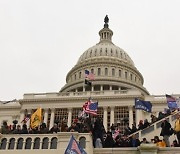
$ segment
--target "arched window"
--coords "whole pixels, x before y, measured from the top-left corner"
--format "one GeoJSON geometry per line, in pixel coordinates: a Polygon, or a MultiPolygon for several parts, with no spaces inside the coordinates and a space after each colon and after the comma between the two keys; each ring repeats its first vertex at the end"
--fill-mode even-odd
{"type": "Polygon", "coordinates": [[[108,68],[105,68],[105,74],[107,77],[108,73],[108,68]]]}
{"type": "Polygon", "coordinates": [[[133,79],[133,75],[131,73],[130,75],[131,81],[133,79]]]}
{"type": "Polygon", "coordinates": [[[85,149],[86,147],[86,138],[84,137],[80,137],[79,142],[80,146],[85,149]]]}
{"type": "Polygon", "coordinates": [[[76,75],[75,73],[74,78],[76,81],[76,75]]]}
{"type": "Polygon", "coordinates": [[[113,52],[111,48],[111,56],[113,56],[113,52]]]}
{"type": "Polygon", "coordinates": [[[127,72],[125,72],[125,77],[127,80],[128,75],[127,77],[127,72]]]}
{"type": "Polygon", "coordinates": [[[57,138],[55,137],[51,139],[51,142],[50,149],[57,149],[57,138]]]}
{"type": "Polygon", "coordinates": [[[14,149],[15,143],[15,138],[11,138],[9,141],[9,145],[8,149],[14,149]]]}
{"type": "Polygon", "coordinates": [[[121,58],[123,58],[122,52],[119,54],[121,54],[121,58]]]}
{"type": "Polygon", "coordinates": [[[19,138],[18,140],[16,149],[22,149],[23,147],[23,138],[19,138]]]}
{"type": "Polygon", "coordinates": [[[32,141],[32,139],[31,138],[27,138],[26,141],[25,145],[25,149],[31,149],[32,141]]]}
{"type": "Polygon", "coordinates": [[[34,140],[34,144],[33,149],[39,149],[40,147],[40,138],[35,138],[34,140]]]}
{"type": "Polygon", "coordinates": [[[101,68],[98,68],[98,76],[102,75],[101,74],[101,68]]]}
{"type": "Polygon", "coordinates": [[[43,137],[42,148],[43,149],[48,149],[49,138],[45,137],[44,139],[43,137]]]}
{"type": "Polygon", "coordinates": [[[119,72],[119,77],[121,77],[121,73],[122,74],[120,69],[119,72]]]}
{"type": "Polygon", "coordinates": [[[91,73],[95,74],[94,73],[94,69],[91,69],[91,73]]]}
{"type": "Polygon", "coordinates": [[[1,141],[0,149],[6,149],[7,141],[6,137],[5,139],[4,137],[1,141]]]}
{"type": "Polygon", "coordinates": [[[91,58],[92,56],[92,51],[91,49],[90,56],[91,58]]]}
{"type": "Polygon", "coordinates": [[[113,67],[112,72],[112,76],[115,76],[115,69],[113,67]]]}
{"type": "Polygon", "coordinates": [[[95,49],[95,57],[97,54],[97,49],[95,49]]]}

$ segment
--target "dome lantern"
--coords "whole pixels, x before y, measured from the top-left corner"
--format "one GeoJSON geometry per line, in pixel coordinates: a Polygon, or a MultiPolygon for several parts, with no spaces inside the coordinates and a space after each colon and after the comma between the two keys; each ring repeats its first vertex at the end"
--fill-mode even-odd
{"type": "Polygon", "coordinates": [[[106,15],[104,19],[105,25],[104,23],[104,28],[99,31],[100,38],[100,42],[98,43],[104,42],[108,42],[112,43],[112,38],[111,40],[113,33],[113,31],[109,29],[109,27],[108,22],[109,24],[109,19],[107,15],[106,15]]]}

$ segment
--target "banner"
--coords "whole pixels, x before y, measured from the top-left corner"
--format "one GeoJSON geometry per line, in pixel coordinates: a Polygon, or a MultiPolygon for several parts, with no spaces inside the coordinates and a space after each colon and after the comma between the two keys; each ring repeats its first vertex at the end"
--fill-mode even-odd
{"type": "Polygon", "coordinates": [[[31,120],[30,125],[32,129],[33,129],[39,126],[42,121],[42,110],[43,109],[39,108],[31,115],[31,120]]]}
{"type": "Polygon", "coordinates": [[[150,101],[146,101],[140,100],[136,98],[135,99],[135,109],[139,109],[143,110],[147,112],[152,112],[152,105],[150,101]]]}
{"type": "Polygon", "coordinates": [[[64,154],[87,154],[84,150],[78,143],[75,139],[73,135],[72,135],[67,147],[64,154]]]}

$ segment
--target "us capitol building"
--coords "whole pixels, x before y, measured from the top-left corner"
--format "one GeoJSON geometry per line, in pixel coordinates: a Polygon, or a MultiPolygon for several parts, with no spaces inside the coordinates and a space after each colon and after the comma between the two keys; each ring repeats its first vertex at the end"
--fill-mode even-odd
{"type": "MultiPolygon", "coordinates": [[[[30,93],[24,94],[23,99],[21,99],[16,102],[5,104],[0,104],[0,123],[6,120],[9,126],[15,118],[20,125],[24,117],[33,113],[40,106],[43,110],[43,120],[50,129],[53,126],[55,121],[60,122],[65,118],[69,127],[72,121],[78,117],[79,111],[82,111],[82,106],[90,96],[93,100],[98,100],[98,116],[103,119],[103,123],[106,130],[109,130],[111,125],[114,124],[118,125],[123,130],[127,121],[130,127],[135,122],[137,125],[141,119],[146,119],[150,120],[151,113],[148,113],[134,108],[136,98],[143,100],[151,101],[153,114],[157,116],[158,112],[164,110],[167,106],[165,95],[150,95],[147,89],[143,86],[144,80],[143,76],[135,66],[135,64],[126,51],[115,45],[112,41],[113,31],[109,28],[108,21],[110,20],[106,20],[103,28],[99,31],[100,41],[95,45],[84,51],[73,68],[69,71],[66,77],[66,84],[61,88],[59,92],[45,93],[30,93]],[[84,85],[84,74],[85,70],[88,70],[95,75],[95,80],[92,81],[92,86],[90,87],[84,85]]],[[[27,125],[30,125],[29,120],[27,125]]]]}

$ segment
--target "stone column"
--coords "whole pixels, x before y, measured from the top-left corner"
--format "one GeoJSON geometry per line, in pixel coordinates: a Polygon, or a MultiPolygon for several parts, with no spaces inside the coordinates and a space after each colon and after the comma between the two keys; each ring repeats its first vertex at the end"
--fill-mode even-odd
{"type": "Polygon", "coordinates": [[[72,108],[68,108],[68,124],[67,124],[69,128],[71,126],[72,116],[72,108]]]}
{"type": "Polygon", "coordinates": [[[143,120],[142,114],[142,110],[136,109],[136,127],[138,125],[140,120],[143,120]]]}
{"type": "MultiPolygon", "coordinates": [[[[27,109],[27,114],[30,115],[31,115],[32,111],[32,109],[27,109]]],[[[30,120],[28,120],[26,124],[28,129],[30,126],[30,120]]]]}
{"type": "Polygon", "coordinates": [[[111,89],[108,90],[112,91],[112,86],[108,87],[111,89]]]}
{"type": "Polygon", "coordinates": [[[83,87],[83,92],[85,92],[85,84],[83,87]]]}
{"type": "Polygon", "coordinates": [[[106,131],[107,131],[107,107],[102,108],[104,109],[103,120],[103,124],[106,131]]]}
{"type": "Polygon", "coordinates": [[[48,117],[48,109],[44,109],[44,124],[45,122],[47,127],[48,117]]]}
{"type": "Polygon", "coordinates": [[[20,117],[19,124],[22,125],[22,123],[20,123],[24,120],[25,112],[26,111],[22,110],[20,112],[20,117]]]}
{"type": "Polygon", "coordinates": [[[103,91],[103,85],[100,86],[100,91],[103,91]]]}
{"type": "Polygon", "coordinates": [[[55,109],[53,108],[51,108],[51,113],[50,122],[49,129],[51,129],[53,127],[54,123],[55,113],[55,109]]]}
{"type": "Polygon", "coordinates": [[[91,91],[94,91],[94,86],[92,86],[91,89],[91,91]]]}
{"type": "Polygon", "coordinates": [[[111,113],[110,118],[110,127],[113,123],[114,125],[114,108],[116,107],[112,106],[111,109],[110,115],[111,113]]]}
{"type": "Polygon", "coordinates": [[[133,106],[128,106],[129,112],[129,127],[132,128],[133,120],[133,106]]]}

